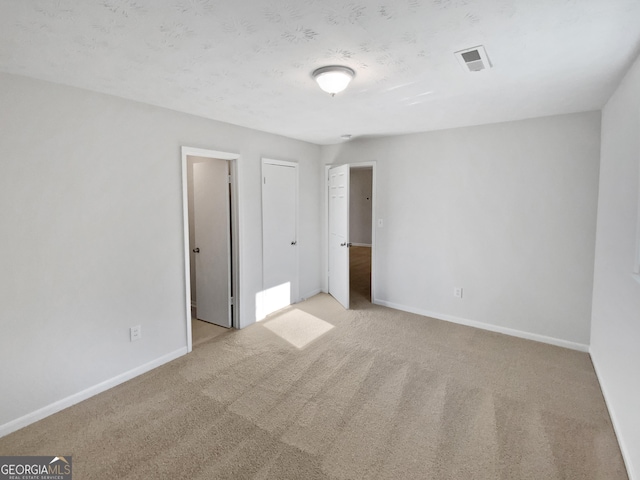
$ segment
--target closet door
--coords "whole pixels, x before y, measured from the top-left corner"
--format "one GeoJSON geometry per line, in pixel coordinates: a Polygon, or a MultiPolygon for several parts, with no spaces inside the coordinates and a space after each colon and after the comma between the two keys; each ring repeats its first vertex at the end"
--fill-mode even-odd
{"type": "Polygon", "coordinates": [[[263,159],[262,206],[263,236],[263,290],[262,294],[263,306],[262,312],[265,316],[298,301],[298,255],[297,251],[298,167],[296,163],[263,159]]]}

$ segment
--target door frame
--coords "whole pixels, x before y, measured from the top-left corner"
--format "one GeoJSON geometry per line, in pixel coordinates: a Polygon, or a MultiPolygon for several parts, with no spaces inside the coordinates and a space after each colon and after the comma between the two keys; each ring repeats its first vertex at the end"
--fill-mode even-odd
{"type": "MultiPolygon", "coordinates": [[[[372,167],[372,215],[371,228],[372,230],[371,241],[371,304],[377,304],[376,289],[376,223],[377,198],[376,161],[368,161],[364,162],[348,163],[350,169],[372,167]]],[[[328,293],[329,289],[329,250],[330,246],[329,235],[329,169],[345,164],[325,164],[324,173],[324,217],[323,222],[325,230],[324,239],[325,243],[323,264],[324,274],[323,276],[324,284],[323,292],[328,293]]]]}
{"type": "MultiPolygon", "coordinates": [[[[295,192],[296,196],[295,215],[295,241],[299,242],[299,226],[300,222],[299,215],[299,204],[300,200],[299,195],[299,162],[279,160],[265,157],[261,157],[261,181],[264,181],[264,164],[277,165],[287,167],[293,167],[295,171],[295,192]]],[[[260,292],[260,306],[257,318],[264,320],[268,314],[265,314],[263,297],[265,288],[264,271],[264,193],[263,184],[261,182],[261,205],[262,209],[261,216],[261,227],[263,238],[261,239],[263,260],[262,271],[262,288],[260,292]]],[[[292,305],[300,301],[299,290],[300,292],[299,283],[300,283],[299,244],[296,244],[295,252],[296,272],[296,280],[294,290],[292,293],[292,305]]]]}
{"type": "Polygon", "coordinates": [[[241,252],[239,248],[241,241],[241,235],[239,218],[238,171],[239,154],[228,152],[181,146],[182,188],[183,220],[183,249],[185,265],[184,271],[185,299],[185,320],[188,352],[192,351],[191,282],[190,251],[189,218],[187,162],[189,157],[201,157],[229,161],[231,192],[231,260],[233,303],[231,328],[240,328],[240,282],[239,275],[241,263],[241,252]]]}

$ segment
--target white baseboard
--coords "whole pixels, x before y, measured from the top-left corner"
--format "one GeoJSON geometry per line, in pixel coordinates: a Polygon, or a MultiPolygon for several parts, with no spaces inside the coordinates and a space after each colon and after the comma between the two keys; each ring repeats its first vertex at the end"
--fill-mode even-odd
{"type": "Polygon", "coordinates": [[[589,346],[587,345],[537,334],[471,320],[455,316],[428,311],[412,307],[409,307],[384,300],[374,299],[373,303],[379,305],[433,318],[472,327],[504,334],[512,336],[540,342],[584,352],[589,352],[589,346]]]}
{"type": "Polygon", "coordinates": [[[114,377],[57,401],[44,407],[11,421],[0,426],[0,438],[27,426],[60,411],[120,384],[171,361],[187,353],[187,347],[183,347],[179,349],[114,377]]]}
{"type": "Polygon", "coordinates": [[[617,418],[616,413],[612,406],[611,402],[609,401],[608,390],[604,381],[599,372],[596,360],[591,352],[590,352],[592,364],[600,385],[600,389],[603,395],[607,409],[611,419],[613,427],[627,472],[628,476],[630,480],[640,479],[640,472],[634,472],[630,460],[631,456],[628,448],[620,434],[619,422],[617,418]]]}
{"type": "Polygon", "coordinates": [[[306,293],[305,295],[301,296],[300,301],[303,301],[312,297],[322,292],[323,291],[319,288],[317,289],[316,289],[306,293]]]}
{"type": "Polygon", "coordinates": [[[362,247],[372,247],[372,245],[371,244],[359,243],[353,243],[352,241],[351,246],[362,247]]]}

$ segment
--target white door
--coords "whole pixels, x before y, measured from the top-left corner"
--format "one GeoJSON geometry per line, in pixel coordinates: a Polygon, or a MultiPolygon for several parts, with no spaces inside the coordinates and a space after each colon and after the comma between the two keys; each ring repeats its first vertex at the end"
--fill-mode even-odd
{"type": "Polygon", "coordinates": [[[263,281],[262,314],[265,316],[298,301],[297,218],[297,167],[296,163],[263,160],[263,183],[262,187],[263,231],[263,281]]]}
{"type": "Polygon", "coordinates": [[[194,213],[195,239],[193,252],[195,256],[196,286],[196,310],[198,319],[229,328],[231,327],[231,278],[230,211],[229,176],[228,162],[224,160],[210,159],[193,165],[194,188],[194,213]]]}
{"type": "Polygon", "coordinates": [[[349,309],[349,252],[348,248],[349,240],[349,169],[349,164],[329,169],[329,289],[329,293],[345,307],[349,309]]]}

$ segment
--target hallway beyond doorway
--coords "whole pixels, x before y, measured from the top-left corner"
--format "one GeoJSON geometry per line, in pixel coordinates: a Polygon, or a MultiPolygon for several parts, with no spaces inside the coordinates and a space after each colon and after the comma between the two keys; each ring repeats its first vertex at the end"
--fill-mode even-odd
{"type": "Polygon", "coordinates": [[[349,251],[350,285],[350,299],[352,303],[350,308],[354,309],[363,308],[364,304],[371,303],[371,256],[372,248],[367,246],[350,246],[349,251]]]}

